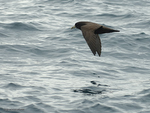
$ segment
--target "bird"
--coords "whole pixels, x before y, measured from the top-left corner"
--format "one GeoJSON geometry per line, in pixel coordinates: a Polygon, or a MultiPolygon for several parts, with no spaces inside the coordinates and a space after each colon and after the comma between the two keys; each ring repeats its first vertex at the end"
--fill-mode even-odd
{"type": "Polygon", "coordinates": [[[101,54],[101,47],[102,49],[101,45],[101,41],[99,35],[100,34],[107,33],[116,32],[120,32],[119,30],[115,30],[99,24],[92,22],[85,21],[81,21],[76,23],[75,24],[71,29],[72,29],[76,28],[81,30],[82,32],[82,34],[86,41],[89,47],[94,55],[95,57],[96,53],[99,55],[100,58],[101,54]]]}

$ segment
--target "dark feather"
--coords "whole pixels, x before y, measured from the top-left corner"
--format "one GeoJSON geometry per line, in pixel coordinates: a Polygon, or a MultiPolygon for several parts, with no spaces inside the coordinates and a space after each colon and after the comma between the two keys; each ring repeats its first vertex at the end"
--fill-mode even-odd
{"type": "Polygon", "coordinates": [[[101,41],[98,34],[109,33],[114,32],[118,32],[120,31],[116,30],[100,25],[95,23],[89,22],[78,22],[75,24],[76,28],[77,28],[81,30],[84,37],[89,47],[94,55],[96,54],[96,51],[100,57],[101,54],[101,41]]]}

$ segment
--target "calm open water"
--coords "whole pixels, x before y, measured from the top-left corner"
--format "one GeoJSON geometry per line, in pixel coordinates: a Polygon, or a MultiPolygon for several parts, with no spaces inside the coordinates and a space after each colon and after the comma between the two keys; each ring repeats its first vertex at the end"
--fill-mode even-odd
{"type": "Polygon", "coordinates": [[[1,0],[0,5],[0,113],[150,113],[150,1],[148,0],[95,0],[12,0],[1,0]],[[112,33],[100,35],[102,43],[102,57],[93,56],[93,55],[85,41],[80,30],[76,29],[71,30],[70,28],[78,21],[92,21],[121,31],[118,33],[112,33]]]}

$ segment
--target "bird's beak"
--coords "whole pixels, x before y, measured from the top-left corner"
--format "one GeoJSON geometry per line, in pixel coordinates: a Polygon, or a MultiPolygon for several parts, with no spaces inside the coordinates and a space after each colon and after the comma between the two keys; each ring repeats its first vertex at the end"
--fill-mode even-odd
{"type": "Polygon", "coordinates": [[[74,26],[70,29],[73,29],[77,27],[74,26]]]}

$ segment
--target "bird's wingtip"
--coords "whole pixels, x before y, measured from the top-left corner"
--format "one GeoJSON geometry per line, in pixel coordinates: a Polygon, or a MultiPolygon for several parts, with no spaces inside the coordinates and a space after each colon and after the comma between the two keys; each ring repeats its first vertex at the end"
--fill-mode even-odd
{"type": "Polygon", "coordinates": [[[119,30],[115,30],[115,32],[121,32],[119,30]]]}

